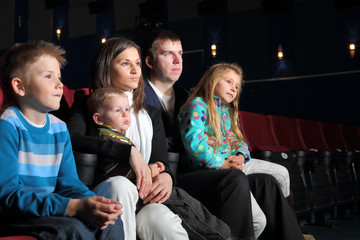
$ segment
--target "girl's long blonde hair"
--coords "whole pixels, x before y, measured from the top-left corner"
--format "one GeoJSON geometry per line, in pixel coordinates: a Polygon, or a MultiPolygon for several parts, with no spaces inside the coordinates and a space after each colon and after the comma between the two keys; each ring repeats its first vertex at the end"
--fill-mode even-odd
{"type": "Polygon", "coordinates": [[[231,121],[231,129],[236,136],[240,141],[244,141],[244,138],[241,132],[240,127],[238,113],[238,106],[239,96],[241,91],[242,81],[242,75],[243,71],[239,65],[235,63],[220,63],[212,66],[205,72],[200,81],[193,89],[191,95],[187,101],[182,108],[188,104],[192,100],[197,97],[201,97],[207,102],[208,106],[208,114],[209,112],[208,120],[210,125],[214,132],[217,146],[220,146],[222,140],[221,135],[221,131],[219,115],[217,113],[215,103],[213,98],[215,86],[224,74],[232,70],[233,71],[240,76],[240,87],[233,102],[229,103],[229,110],[231,121]]]}

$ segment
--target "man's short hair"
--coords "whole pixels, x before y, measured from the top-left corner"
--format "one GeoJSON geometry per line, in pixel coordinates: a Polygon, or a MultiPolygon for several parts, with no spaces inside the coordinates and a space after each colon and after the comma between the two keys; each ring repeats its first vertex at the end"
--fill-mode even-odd
{"type": "Polygon", "coordinates": [[[160,43],[167,41],[176,42],[178,41],[181,42],[180,38],[173,32],[169,30],[163,29],[156,29],[151,31],[147,34],[145,36],[143,39],[141,48],[142,50],[142,55],[144,59],[148,56],[152,58],[153,59],[155,59],[155,52],[158,48],[160,43]]]}

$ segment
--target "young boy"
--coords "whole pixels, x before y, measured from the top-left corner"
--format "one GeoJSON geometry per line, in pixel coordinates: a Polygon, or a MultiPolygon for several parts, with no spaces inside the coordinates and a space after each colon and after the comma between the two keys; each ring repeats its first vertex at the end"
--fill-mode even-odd
{"type": "Polygon", "coordinates": [[[0,204],[3,209],[0,214],[0,234],[13,235],[25,234],[41,239],[124,239],[122,222],[119,217],[122,213],[121,204],[115,201],[98,196],[87,188],[78,178],[69,135],[66,124],[47,112],[58,109],[63,92],[60,69],[66,62],[64,57],[65,51],[54,44],[42,41],[17,44],[10,48],[2,57],[0,72],[1,85],[4,96],[3,106],[7,107],[0,117],[0,204]]]}
{"type": "MultiPolygon", "coordinates": [[[[125,136],[125,132],[130,127],[131,120],[129,112],[130,110],[128,98],[119,88],[106,87],[108,88],[100,88],[95,90],[90,96],[88,100],[88,106],[94,121],[99,127],[99,138],[106,140],[108,139],[122,143],[134,145],[133,144],[130,139],[125,136]]],[[[104,161],[99,161],[97,167],[95,181],[102,181],[107,178],[112,176],[119,175],[125,176],[132,180],[136,178],[135,173],[131,170],[130,166],[120,166],[120,164],[112,161],[107,162],[105,158],[104,161]]],[[[152,177],[159,175],[165,168],[162,162],[156,162],[156,163],[148,165],[151,171],[152,177]]]]}

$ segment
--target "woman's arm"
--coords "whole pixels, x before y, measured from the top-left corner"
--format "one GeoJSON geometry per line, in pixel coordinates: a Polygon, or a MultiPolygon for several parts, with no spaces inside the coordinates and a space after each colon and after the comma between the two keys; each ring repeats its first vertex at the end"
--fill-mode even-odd
{"type": "Polygon", "coordinates": [[[225,160],[222,154],[217,154],[214,148],[207,143],[208,138],[205,133],[206,121],[208,117],[207,114],[207,104],[200,98],[195,98],[187,104],[184,109],[180,112],[179,119],[180,127],[180,131],[182,139],[187,155],[192,159],[195,166],[203,168],[218,169],[224,164],[225,160]]]}

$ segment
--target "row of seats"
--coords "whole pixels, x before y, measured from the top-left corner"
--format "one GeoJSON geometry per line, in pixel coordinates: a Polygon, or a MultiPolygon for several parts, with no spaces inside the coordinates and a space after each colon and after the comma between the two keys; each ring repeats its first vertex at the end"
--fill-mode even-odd
{"type": "Polygon", "coordinates": [[[289,170],[290,176],[293,201],[293,207],[298,216],[311,216],[312,221],[324,221],[325,213],[332,217],[339,217],[350,211],[355,211],[360,201],[360,127],[303,119],[240,111],[239,115],[241,128],[253,157],[263,159],[284,165],[289,170]]]}

